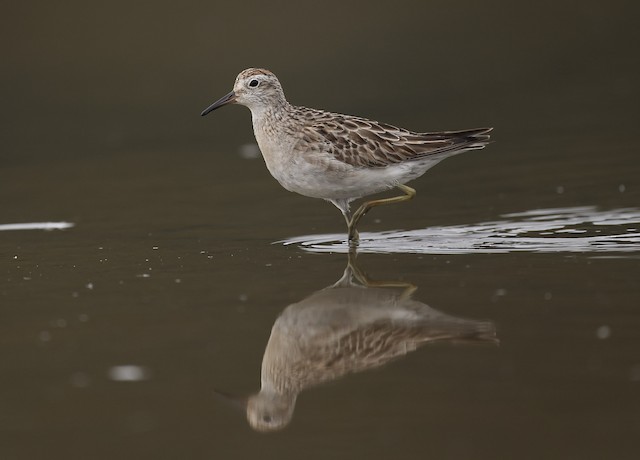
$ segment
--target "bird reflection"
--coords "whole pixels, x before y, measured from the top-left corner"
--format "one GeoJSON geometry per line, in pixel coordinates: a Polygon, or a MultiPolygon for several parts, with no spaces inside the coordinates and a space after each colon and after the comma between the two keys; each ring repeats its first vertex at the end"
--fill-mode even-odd
{"type": "Polygon", "coordinates": [[[281,430],[291,422],[298,394],[305,389],[353,373],[381,366],[413,351],[424,344],[437,341],[458,341],[470,343],[497,343],[494,324],[490,322],[458,318],[437,311],[411,297],[416,287],[410,283],[374,281],[368,278],[355,263],[355,257],[351,255],[348,265],[339,281],[286,308],[275,321],[265,351],[262,362],[260,391],[243,401],[250,426],[257,431],[265,432],[281,430]]]}

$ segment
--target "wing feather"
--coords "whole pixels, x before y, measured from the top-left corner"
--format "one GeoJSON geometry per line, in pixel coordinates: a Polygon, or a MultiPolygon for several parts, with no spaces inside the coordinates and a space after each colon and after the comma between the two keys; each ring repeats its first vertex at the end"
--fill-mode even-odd
{"type": "Polygon", "coordinates": [[[332,154],[337,160],[356,167],[384,167],[408,161],[417,161],[426,157],[444,154],[451,154],[467,150],[482,149],[489,141],[491,128],[481,128],[457,131],[450,131],[418,133],[379,122],[357,117],[298,107],[298,114],[302,117],[303,127],[300,141],[308,144],[309,149],[314,150],[320,148],[323,152],[332,154]]]}

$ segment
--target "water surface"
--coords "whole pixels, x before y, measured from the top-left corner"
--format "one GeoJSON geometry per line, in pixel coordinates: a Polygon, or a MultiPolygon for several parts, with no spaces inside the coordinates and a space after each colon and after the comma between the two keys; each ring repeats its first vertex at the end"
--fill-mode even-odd
{"type": "Polygon", "coordinates": [[[3,55],[0,172],[0,408],[0,457],[9,459],[276,458],[412,458],[635,459],[640,451],[640,166],[636,142],[638,64],[632,44],[637,42],[636,15],[622,7],[594,2],[522,6],[488,2],[341,5],[324,4],[311,14],[276,3],[158,2],[153,4],[15,3],[2,16],[3,55]],[[332,205],[282,191],[255,155],[248,111],[231,106],[202,119],[199,111],[230,90],[237,71],[256,64],[276,71],[291,102],[365,116],[420,131],[495,126],[494,141],[487,149],[448,159],[411,184],[419,192],[412,202],[374,209],[363,219],[357,264],[369,279],[395,283],[385,299],[415,302],[448,317],[491,326],[500,344],[472,344],[456,339],[430,341],[395,359],[305,387],[296,400],[294,416],[282,430],[264,434],[251,429],[241,400],[261,388],[261,365],[273,326],[288,308],[328,294],[347,266],[344,220],[332,205]]]}

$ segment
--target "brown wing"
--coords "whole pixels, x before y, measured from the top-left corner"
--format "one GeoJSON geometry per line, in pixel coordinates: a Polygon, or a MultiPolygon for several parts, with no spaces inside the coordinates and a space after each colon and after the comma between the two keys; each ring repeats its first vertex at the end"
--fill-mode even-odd
{"type": "Polygon", "coordinates": [[[308,387],[339,378],[345,375],[381,366],[395,358],[402,356],[416,349],[421,341],[418,328],[401,328],[392,326],[389,322],[383,321],[371,324],[364,328],[352,331],[342,337],[338,341],[329,343],[315,349],[309,350],[305,360],[298,362],[294,371],[302,388],[308,387]]]}
{"type": "Polygon", "coordinates": [[[489,133],[492,128],[483,128],[459,131],[452,131],[428,133],[417,133],[382,123],[362,118],[303,108],[298,108],[305,120],[301,141],[334,155],[336,159],[353,166],[372,167],[383,167],[407,161],[418,160],[428,156],[482,148],[489,142],[489,133]]]}
{"type": "Polygon", "coordinates": [[[306,360],[298,363],[294,371],[303,388],[336,379],[344,375],[378,367],[416,350],[420,346],[429,342],[442,341],[457,341],[480,344],[485,343],[497,344],[495,336],[495,325],[488,321],[464,320],[450,317],[439,321],[433,320],[408,324],[400,324],[381,320],[351,331],[335,341],[307,352],[306,360]]]}

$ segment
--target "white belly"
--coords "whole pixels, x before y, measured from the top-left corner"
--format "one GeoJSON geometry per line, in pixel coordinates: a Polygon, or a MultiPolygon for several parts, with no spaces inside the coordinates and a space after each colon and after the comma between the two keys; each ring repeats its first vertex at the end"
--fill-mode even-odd
{"type": "Polygon", "coordinates": [[[417,178],[437,162],[428,165],[424,162],[412,162],[376,168],[356,167],[339,162],[323,153],[292,154],[287,155],[267,153],[261,148],[267,167],[274,178],[286,189],[306,196],[331,200],[351,200],[384,191],[417,178]]]}

